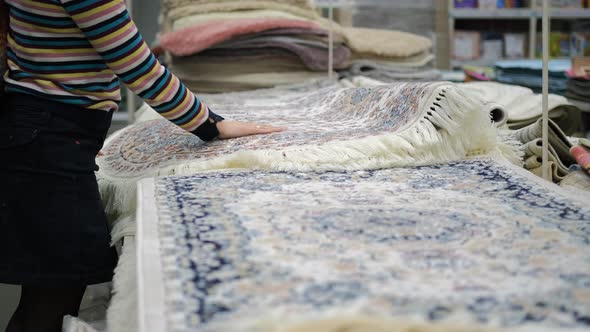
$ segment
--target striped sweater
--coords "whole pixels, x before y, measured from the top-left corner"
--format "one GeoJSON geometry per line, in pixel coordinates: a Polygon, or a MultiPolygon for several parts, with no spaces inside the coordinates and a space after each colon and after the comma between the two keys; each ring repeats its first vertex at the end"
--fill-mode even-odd
{"type": "MultiPolygon", "coordinates": [[[[210,126],[208,107],[190,92],[178,79],[159,63],[144,41],[130,17],[122,0],[5,0],[10,9],[10,23],[8,41],[8,70],[5,76],[7,93],[25,93],[85,108],[108,111],[117,109],[120,101],[120,79],[132,90],[163,116],[182,128],[198,135],[210,126]]],[[[219,119],[211,112],[211,119],[219,119]]]]}

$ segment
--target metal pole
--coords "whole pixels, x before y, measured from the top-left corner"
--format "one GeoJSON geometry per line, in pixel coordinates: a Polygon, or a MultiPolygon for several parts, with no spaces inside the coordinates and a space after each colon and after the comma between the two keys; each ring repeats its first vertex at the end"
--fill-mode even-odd
{"type": "Polygon", "coordinates": [[[548,0],[543,0],[542,32],[543,43],[543,67],[542,78],[543,82],[542,91],[542,146],[542,175],[545,180],[549,180],[548,159],[548,81],[549,77],[548,72],[549,50],[549,38],[550,24],[549,15],[550,9],[548,0]]]}
{"type": "Polygon", "coordinates": [[[329,80],[332,80],[333,72],[333,5],[332,1],[334,0],[329,0],[329,6],[328,10],[329,12],[328,14],[330,23],[329,32],[329,57],[328,62],[329,60],[328,69],[328,76],[329,80]]]}
{"type": "Polygon", "coordinates": [[[449,69],[453,70],[454,41],[455,30],[454,5],[454,0],[449,0],[448,3],[448,9],[447,7],[448,13],[448,48],[449,52],[448,67],[449,69]]]}

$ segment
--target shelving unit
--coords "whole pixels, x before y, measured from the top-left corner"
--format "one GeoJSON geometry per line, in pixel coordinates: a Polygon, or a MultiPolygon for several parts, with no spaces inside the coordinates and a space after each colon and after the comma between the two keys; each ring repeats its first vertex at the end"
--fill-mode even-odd
{"type": "MultiPolygon", "coordinates": [[[[538,25],[542,17],[542,9],[535,6],[533,1],[531,1],[531,8],[503,9],[484,9],[454,8],[454,0],[448,0],[448,24],[449,56],[451,68],[456,68],[462,65],[490,65],[494,63],[490,60],[483,59],[475,60],[452,60],[455,27],[458,20],[517,20],[519,21],[528,20],[528,54],[528,58],[535,58],[538,29],[538,25]]],[[[583,8],[581,9],[552,9],[550,15],[552,20],[579,20],[590,19],[590,8],[583,8]]]]}
{"type": "Polygon", "coordinates": [[[509,59],[499,58],[501,59],[488,59],[466,60],[451,60],[451,67],[459,67],[464,65],[477,66],[489,66],[493,65],[496,61],[507,60],[509,59]]]}

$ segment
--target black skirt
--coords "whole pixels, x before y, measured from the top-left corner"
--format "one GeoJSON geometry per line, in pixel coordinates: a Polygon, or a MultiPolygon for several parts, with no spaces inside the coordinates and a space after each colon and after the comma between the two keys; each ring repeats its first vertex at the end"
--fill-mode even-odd
{"type": "Polygon", "coordinates": [[[109,246],[110,237],[105,214],[101,201],[95,176],[95,158],[103,143],[112,118],[112,112],[84,109],[23,94],[9,94],[2,97],[0,118],[0,283],[51,286],[95,284],[111,280],[117,258],[116,251],[109,246]]]}

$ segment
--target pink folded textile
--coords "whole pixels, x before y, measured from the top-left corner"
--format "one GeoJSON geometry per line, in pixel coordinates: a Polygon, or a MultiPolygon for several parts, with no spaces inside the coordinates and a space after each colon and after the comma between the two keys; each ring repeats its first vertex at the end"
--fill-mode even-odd
{"type": "Polygon", "coordinates": [[[579,76],[581,75],[576,75],[576,74],[573,69],[569,69],[566,73],[568,77],[572,78],[583,79],[590,80],[590,75],[585,75],[579,76]]]}
{"type": "Polygon", "coordinates": [[[215,21],[197,25],[162,35],[160,41],[161,47],[177,56],[186,56],[195,54],[212,46],[239,36],[275,29],[290,28],[315,29],[320,29],[319,25],[309,21],[275,18],[270,19],[266,18],[258,18],[254,19],[243,19],[215,21]]]}
{"type": "Polygon", "coordinates": [[[589,152],[584,148],[580,146],[575,146],[570,149],[570,154],[575,158],[577,163],[583,168],[586,170],[590,170],[590,152],[589,152]]]}

